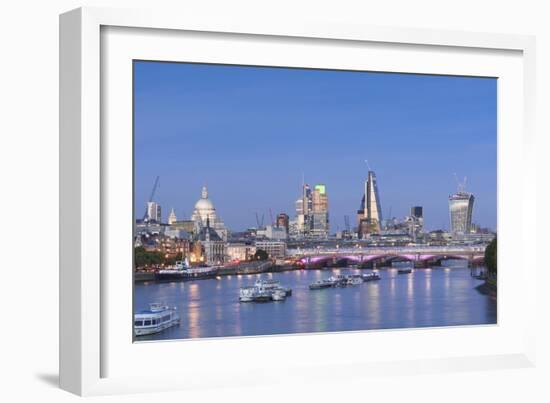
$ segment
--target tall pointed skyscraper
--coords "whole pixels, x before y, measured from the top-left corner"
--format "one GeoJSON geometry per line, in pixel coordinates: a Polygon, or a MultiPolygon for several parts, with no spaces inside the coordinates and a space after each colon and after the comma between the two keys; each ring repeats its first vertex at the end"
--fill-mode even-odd
{"type": "Polygon", "coordinates": [[[365,196],[364,217],[373,231],[380,231],[381,227],[382,216],[382,212],[380,200],[377,185],[376,175],[375,175],[374,171],[369,170],[368,175],[367,181],[365,183],[365,196]]]}

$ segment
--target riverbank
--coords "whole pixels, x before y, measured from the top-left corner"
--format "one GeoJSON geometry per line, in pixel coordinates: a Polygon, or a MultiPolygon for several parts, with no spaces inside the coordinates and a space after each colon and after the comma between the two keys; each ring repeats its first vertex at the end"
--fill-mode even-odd
{"type": "MultiPolygon", "coordinates": [[[[278,265],[271,261],[252,261],[223,267],[218,271],[217,276],[223,277],[233,275],[245,275],[267,273],[279,273],[298,270],[313,271],[329,271],[335,269],[341,269],[341,267],[308,267],[289,265],[278,265]]],[[[155,281],[155,272],[134,272],[134,282],[146,282],[155,281]]],[[[496,286],[481,284],[478,291],[491,295],[496,295],[496,286]]],[[[382,266],[374,268],[376,270],[389,270],[395,268],[394,266],[382,266]]],[[[364,270],[372,270],[373,268],[369,267],[355,267],[355,269],[364,270]]],[[[414,268],[414,270],[423,270],[432,269],[429,267],[423,267],[419,268],[414,268]]]]}
{"type": "MultiPolygon", "coordinates": [[[[301,267],[289,265],[277,265],[271,261],[253,261],[251,262],[244,262],[239,264],[231,265],[220,268],[217,274],[219,276],[240,275],[244,275],[264,273],[274,273],[297,270],[301,268],[301,267]]],[[[151,271],[146,272],[138,271],[134,273],[134,282],[142,282],[155,281],[155,272],[151,271]]]]}
{"type": "Polygon", "coordinates": [[[474,288],[484,295],[487,295],[493,298],[497,298],[497,282],[496,278],[497,277],[493,278],[492,277],[487,279],[481,284],[474,288]]]}

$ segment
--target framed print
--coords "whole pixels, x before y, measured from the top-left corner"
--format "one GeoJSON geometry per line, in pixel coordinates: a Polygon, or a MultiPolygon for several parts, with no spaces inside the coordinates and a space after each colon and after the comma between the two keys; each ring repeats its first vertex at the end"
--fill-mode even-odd
{"type": "Polygon", "coordinates": [[[533,360],[532,321],[534,254],[527,253],[526,234],[532,234],[534,207],[528,194],[534,189],[532,151],[533,39],[522,36],[388,29],[327,24],[300,25],[257,22],[217,22],[175,18],[165,14],[81,8],[61,16],[61,329],[61,386],[79,395],[194,388],[291,380],[297,374],[314,379],[396,371],[472,369],[530,366],[533,360]]]}

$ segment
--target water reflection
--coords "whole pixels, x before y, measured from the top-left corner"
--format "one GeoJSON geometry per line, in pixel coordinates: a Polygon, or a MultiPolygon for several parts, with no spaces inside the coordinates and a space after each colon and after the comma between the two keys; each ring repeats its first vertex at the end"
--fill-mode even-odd
{"type": "Polygon", "coordinates": [[[339,274],[363,273],[357,269],[319,270],[304,270],[258,275],[236,275],[201,281],[172,283],[137,283],[135,289],[135,306],[137,310],[145,309],[150,302],[164,302],[178,307],[182,321],[181,325],[149,337],[149,339],[163,339],[272,334],[374,329],[404,327],[458,325],[496,323],[496,301],[478,292],[475,288],[481,282],[472,278],[467,267],[416,269],[410,274],[398,274],[395,268],[379,269],[381,280],[350,287],[319,290],[309,290],[308,285],[316,280],[339,274]],[[258,304],[238,302],[239,288],[253,283],[259,278],[272,278],[293,289],[293,295],[283,302],[258,304]]]}

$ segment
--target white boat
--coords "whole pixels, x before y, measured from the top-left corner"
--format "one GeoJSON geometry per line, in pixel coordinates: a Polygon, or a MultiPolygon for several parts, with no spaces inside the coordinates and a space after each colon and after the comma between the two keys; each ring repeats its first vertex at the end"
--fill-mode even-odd
{"type": "Polygon", "coordinates": [[[257,293],[256,291],[256,287],[252,286],[250,287],[244,287],[240,288],[240,292],[239,299],[240,302],[253,302],[255,297],[257,293]]]}
{"type": "Polygon", "coordinates": [[[284,287],[281,286],[279,281],[277,280],[269,279],[261,280],[263,279],[258,279],[255,283],[255,287],[259,288],[258,289],[272,292],[276,290],[282,290],[285,292],[286,296],[288,296],[292,295],[292,291],[290,288],[284,287]]]}
{"type": "Polygon", "coordinates": [[[180,318],[175,307],[171,308],[165,305],[158,303],[151,303],[148,310],[144,310],[134,314],[134,331],[136,336],[140,336],[152,334],[160,332],[170,327],[179,325],[180,321],[180,318]]]}
{"type": "Polygon", "coordinates": [[[175,266],[159,270],[156,274],[155,278],[159,281],[184,280],[204,279],[216,277],[221,266],[209,266],[205,265],[197,266],[191,266],[187,258],[183,261],[177,261],[175,266]]]}
{"type": "Polygon", "coordinates": [[[347,278],[346,284],[349,285],[359,285],[363,283],[363,279],[360,277],[351,276],[347,278]]]}
{"type": "Polygon", "coordinates": [[[272,300],[275,301],[284,301],[286,298],[286,291],[282,289],[276,289],[271,295],[272,300]]]}
{"type": "Polygon", "coordinates": [[[280,301],[285,300],[287,296],[291,295],[292,290],[289,288],[284,288],[280,286],[278,281],[274,280],[257,280],[253,286],[240,287],[239,298],[239,302],[257,302],[280,301]]]}

